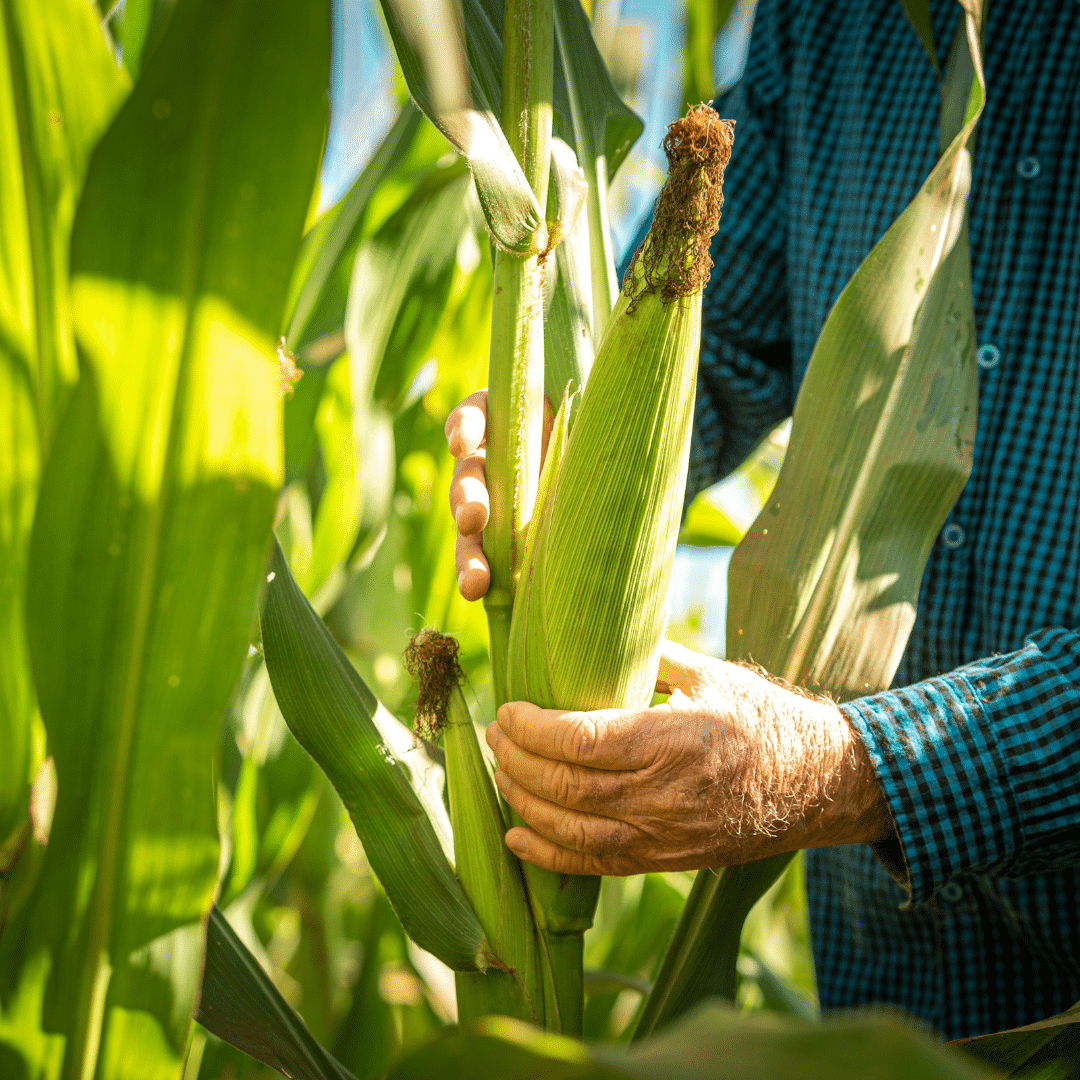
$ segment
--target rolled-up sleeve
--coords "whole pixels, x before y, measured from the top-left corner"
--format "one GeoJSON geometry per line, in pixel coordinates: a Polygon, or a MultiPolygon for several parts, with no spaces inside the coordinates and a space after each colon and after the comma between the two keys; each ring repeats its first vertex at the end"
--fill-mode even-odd
{"type": "Polygon", "coordinates": [[[900,868],[912,903],[925,901],[954,876],[967,873],[1012,878],[1060,869],[1080,862],[1080,632],[1048,628],[1028,636],[1022,649],[976,662],[941,676],[846,703],[841,708],[867,748],[888,802],[899,842],[900,860],[889,869],[900,868]]]}

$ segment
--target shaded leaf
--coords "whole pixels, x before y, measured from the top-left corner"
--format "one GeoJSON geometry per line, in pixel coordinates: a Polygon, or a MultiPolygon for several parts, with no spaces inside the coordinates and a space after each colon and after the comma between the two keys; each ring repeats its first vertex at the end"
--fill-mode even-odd
{"type": "Polygon", "coordinates": [[[325,123],[329,57],[329,4],[254,0],[185,0],[177,7],[151,63],[94,154],[71,237],[72,314],[80,351],[80,380],[53,442],[35,518],[28,575],[28,632],[36,688],[56,765],[59,796],[42,874],[21,925],[1,943],[0,971],[28,986],[42,963],[50,965],[42,1026],[65,1035],[67,1072],[110,1080],[136,1061],[145,1075],[174,1068],[183,1050],[202,951],[197,924],[210,907],[217,875],[218,841],[212,767],[219,723],[245,655],[281,468],[279,377],[273,346],[318,167],[325,123]],[[283,80],[280,59],[288,54],[296,64],[283,80]]]}
{"type": "Polygon", "coordinates": [[[881,1019],[814,1023],[766,1014],[744,1016],[722,1005],[706,1004],[661,1036],[629,1048],[590,1046],[502,1017],[487,1017],[464,1031],[448,1035],[406,1056],[389,1070],[388,1080],[418,1080],[438,1075],[443,1080],[471,1080],[478,1076],[496,1075],[509,1080],[769,1080],[791,1077],[807,1080],[967,1080],[993,1075],[958,1053],[940,1047],[906,1025],[881,1019]]]}
{"type": "Polygon", "coordinates": [[[292,1080],[354,1080],[351,1073],[315,1040],[298,1014],[284,999],[262,967],[230,925],[216,904],[210,911],[206,936],[206,960],[196,1019],[213,1034],[292,1080]]]}
{"type": "Polygon", "coordinates": [[[901,4],[908,19],[922,44],[933,67],[940,77],[941,71],[937,56],[930,17],[929,6],[929,0],[900,0],[901,4]]]}
{"type": "Polygon", "coordinates": [[[1066,1080],[1080,1073],[1080,1012],[1080,1003],[1061,1014],[1017,1029],[956,1041],[952,1045],[999,1070],[1007,1077],[1023,1077],[1029,1080],[1066,1080]]]}
{"type": "Polygon", "coordinates": [[[265,660],[278,703],[291,731],[323,769],[345,804],[373,869],[411,939],[458,971],[475,971],[486,967],[487,945],[482,930],[455,877],[452,866],[453,842],[446,810],[441,800],[441,772],[428,758],[411,733],[377,701],[294,582],[278,545],[273,543],[262,624],[265,660]]]}

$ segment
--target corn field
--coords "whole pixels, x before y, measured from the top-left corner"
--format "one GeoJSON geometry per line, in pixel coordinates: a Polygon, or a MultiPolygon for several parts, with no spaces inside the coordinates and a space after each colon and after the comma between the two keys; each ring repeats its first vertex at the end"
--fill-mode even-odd
{"type": "MultiPolygon", "coordinates": [[[[711,109],[713,41],[737,3],[687,0],[680,78],[686,106],[664,139],[669,171],[647,238],[620,281],[610,213],[642,123],[599,0],[380,0],[398,87],[396,118],[347,192],[320,211],[334,25],[330,0],[133,0],[94,8],[84,0],[0,0],[0,1080],[516,1078],[1067,1076],[1076,1061],[1067,1026],[946,1048],[888,1016],[820,1019],[814,993],[799,862],[789,855],[726,870],[571,879],[520,862],[503,841],[513,815],[497,791],[483,731],[506,700],[567,710],[648,705],[663,637],[699,641],[701,611],[669,621],[667,603],[677,545],[730,546],[727,656],[752,657],[776,676],[843,697],[888,686],[908,632],[928,547],[967,477],[963,431],[916,439],[900,406],[844,441],[832,384],[853,353],[904,402],[943,371],[961,417],[975,386],[933,333],[948,309],[972,320],[965,219],[971,149],[983,101],[980,2],[964,0],[964,31],[942,78],[941,158],[923,189],[845,288],[822,332],[790,430],[762,446],[741,471],[759,509],[775,489],[803,527],[768,531],[706,495],[682,513],[709,243],[722,210],[723,171],[739,131],[711,109]],[[442,427],[454,405],[486,386],[489,590],[483,604],[463,600],[454,571],[456,525],[445,503],[454,464],[442,427]],[[917,524],[878,556],[897,574],[892,607],[842,579],[887,467],[900,460],[944,475],[917,524]],[[923,297],[888,292],[897,261],[915,259],[916,236],[939,225],[948,242],[925,255],[923,297]],[[887,355],[859,335],[868,318],[903,328],[902,349],[887,355]],[[849,476],[824,506],[817,497],[824,474],[849,476]],[[543,455],[545,396],[556,414],[543,455]],[[842,646],[865,637],[881,644],[872,654],[842,646]]],[[[904,0],[913,33],[928,34],[927,2],[904,0]]]]}

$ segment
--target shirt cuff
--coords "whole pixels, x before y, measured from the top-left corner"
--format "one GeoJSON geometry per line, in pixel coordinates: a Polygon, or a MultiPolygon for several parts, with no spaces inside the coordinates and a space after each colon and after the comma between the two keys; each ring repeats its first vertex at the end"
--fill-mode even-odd
{"type": "Polygon", "coordinates": [[[909,892],[908,906],[928,900],[948,881],[965,872],[1015,878],[1080,862],[1080,633],[1056,629],[1031,634],[1021,650],[975,662],[948,674],[843,704],[840,708],[861,737],[881,783],[897,833],[900,857],[883,860],[909,892]]]}

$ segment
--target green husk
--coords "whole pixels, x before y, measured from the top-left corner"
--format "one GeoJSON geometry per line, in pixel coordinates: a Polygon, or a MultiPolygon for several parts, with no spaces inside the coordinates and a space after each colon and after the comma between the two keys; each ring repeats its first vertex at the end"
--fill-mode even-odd
{"type": "Polygon", "coordinates": [[[415,710],[420,729],[432,737],[443,734],[451,821],[455,838],[456,873],[497,959],[484,973],[455,973],[459,1019],[465,1021],[496,1013],[536,1023],[543,1023],[543,993],[536,932],[519,863],[503,842],[505,830],[501,810],[460,685],[463,676],[457,660],[458,644],[455,638],[425,629],[413,638],[405,654],[406,666],[421,686],[415,710]]]}

